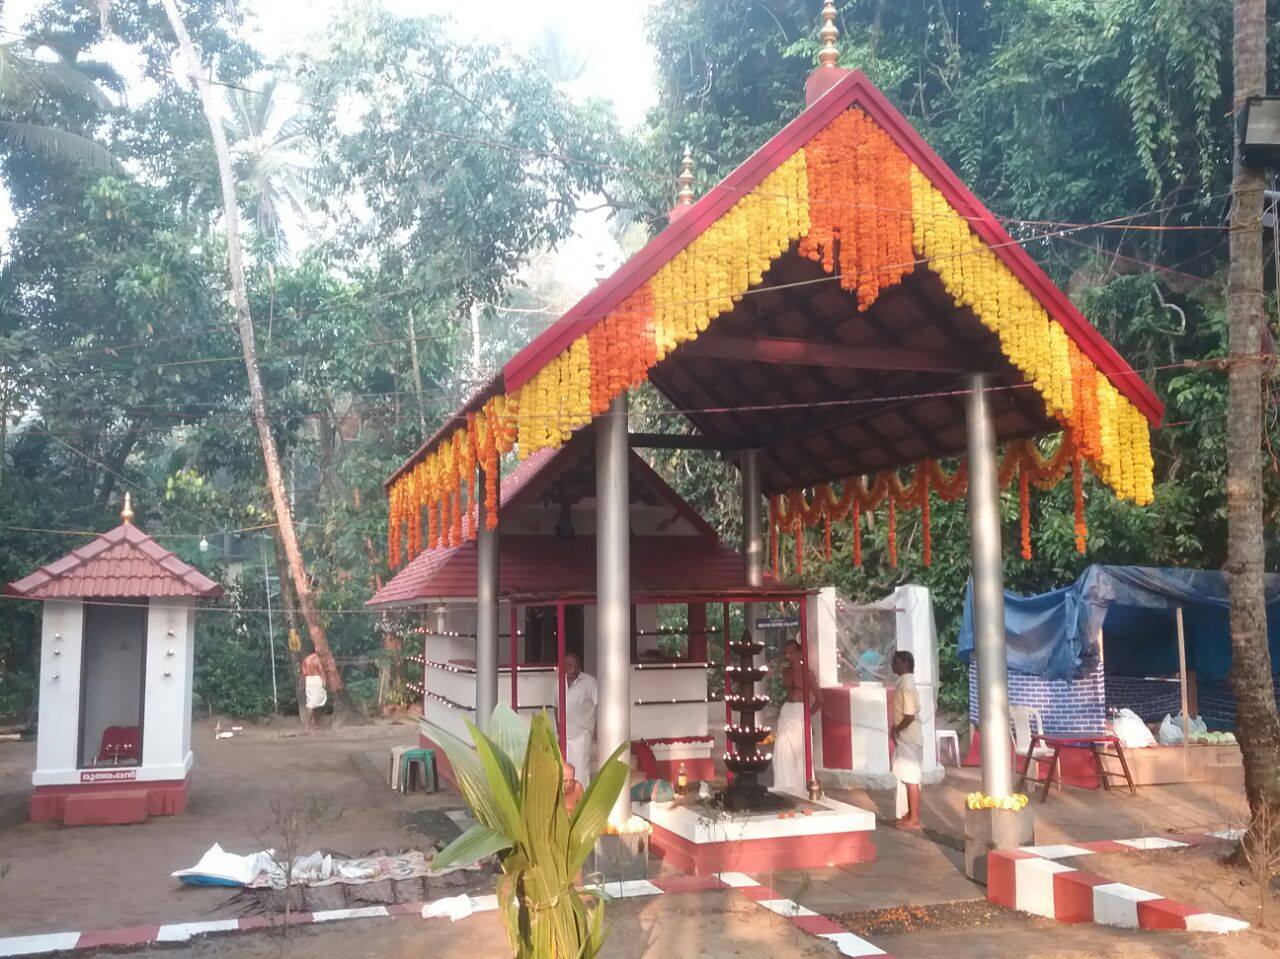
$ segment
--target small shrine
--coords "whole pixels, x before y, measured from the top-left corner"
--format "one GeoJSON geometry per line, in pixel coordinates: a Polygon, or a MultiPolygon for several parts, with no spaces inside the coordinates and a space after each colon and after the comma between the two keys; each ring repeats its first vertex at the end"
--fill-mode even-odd
{"type": "Polygon", "coordinates": [[[134,525],[130,499],[126,493],[121,525],[5,587],[8,596],[43,601],[37,751],[30,811],[32,821],[58,820],[67,825],[98,825],[142,822],[152,815],[176,815],[185,809],[187,781],[192,765],[191,734],[195,601],[222,596],[222,587],[168,551],[134,525]]]}

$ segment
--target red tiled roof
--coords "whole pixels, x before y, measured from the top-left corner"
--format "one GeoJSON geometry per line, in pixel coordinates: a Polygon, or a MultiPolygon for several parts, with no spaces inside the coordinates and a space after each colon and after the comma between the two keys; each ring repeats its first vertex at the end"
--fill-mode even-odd
{"type": "MultiPolygon", "coordinates": [[[[721,543],[698,536],[633,536],[630,553],[631,595],[638,600],[646,596],[719,595],[747,592],[742,555],[721,543]]],[[[594,596],[596,577],[596,538],[586,535],[566,540],[540,535],[502,536],[499,551],[499,594],[503,599],[536,600],[594,596]]],[[[452,548],[424,551],[404,568],[367,603],[372,606],[393,606],[445,599],[475,598],[477,550],[474,540],[452,548]]],[[[767,575],[766,586],[777,585],[767,575]]]]}
{"type": "Polygon", "coordinates": [[[214,598],[223,595],[222,587],[165,549],[131,523],[123,524],[5,587],[5,594],[30,599],[178,597],[214,598]]]}
{"type": "MultiPolygon", "coordinates": [[[[744,562],[741,554],[720,542],[713,528],[634,451],[630,452],[631,485],[644,487],[677,510],[696,531],[696,535],[633,536],[631,556],[632,595],[720,594],[748,590],[744,578],[744,562]]],[[[595,591],[595,538],[588,535],[565,541],[550,535],[502,535],[499,550],[499,594],[520,599],[592,596],[595,591]]],[[[476,584],[476,543],[472,540],[455,547],[424,550],[392,578],[367,604],[373,606],[399,605],[427,600],[474,597],[476,584]]],[[[533,500],[594,446],[593,432],[588,427],[559,449],[538,451],[501,482],[499,514],[533,500]]]]}

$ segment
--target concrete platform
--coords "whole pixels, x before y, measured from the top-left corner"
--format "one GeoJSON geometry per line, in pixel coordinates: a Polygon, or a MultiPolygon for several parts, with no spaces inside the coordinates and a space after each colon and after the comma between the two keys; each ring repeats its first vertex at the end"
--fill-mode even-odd
{"type": "Polygon", "coordinates": [[[678,804],[650,803],[636,805],[635,812],[650,822],[654,828],[650,849],[670,865],[697,876],[725,871],[754,872],[839,866],[872,861],[877,857],[871,837],[875,827],[875,813],[829,798],[812,805],[819,807],[808,815],[796,813],[782,819],[777,812],[752,814],[716,812],[678,804]]]}

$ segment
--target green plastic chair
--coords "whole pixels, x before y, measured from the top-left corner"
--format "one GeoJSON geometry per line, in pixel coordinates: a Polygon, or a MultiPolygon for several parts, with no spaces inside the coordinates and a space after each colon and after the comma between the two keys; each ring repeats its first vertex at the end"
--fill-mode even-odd
{"type": "Polygon", "coordinates": [[[434,793],[439,790],[439,778],[434,750],[425,748],[407,749],[402,756],[398,790],[403,794],[416,790],[411,778],[415,772],[419,773],[416,783],[427,792],[434,793]]]}

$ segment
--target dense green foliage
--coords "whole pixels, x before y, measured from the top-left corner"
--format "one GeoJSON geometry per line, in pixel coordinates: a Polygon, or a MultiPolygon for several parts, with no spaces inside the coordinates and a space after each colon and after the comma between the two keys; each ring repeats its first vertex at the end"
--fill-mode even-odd
{"type": "MultiPolygon", "coordinates": [[[[249,271],[263,377],[307,559],[336,655],[348,663],[354,690],[378,690],[375,664],[386,660],[380,620],[361,608],[385,572],[383,479],[494,366],[541,328],[547,316],[499,312],[529,302],[530,261],[569,236],[581,199],[605,197],[623,227],[661,225],[671,201],[670,171],[686,142],[694,147],[699,190],[724,175],[798,112],[816,47],[816,1],[658,0],[649,13],[660,98],[643,130],[624,137],[602,104],[568,100],[555,66],[459,41],[444,21],[393,16],[352,3],[304,61],[264,64],[233,6],[210,0],[181,3],[196,42],[224,82],[250,256],[249,271]]],[[[285,592],[278,591],[268,502],[228,300],[216,180],[200,105],[171,69],[172,38],[155,4],[114,4],[112,31],[141,67],[147,90],[128,91],[93,59],[103,36],[96,11],[77,0],[48,0],[28,28],[57,45],[60,82],[0,88],[0,122],[27,123],[95,142],[113,158],[105,164],[0,133],[0,170],[16,216],[0,266],[0,581],[13,579],[86,538],[40,531],[107,529],[126,489],[134,491],[141,525],[184,558],[222,578],[245,571],[226,599],[199,619],[199,690],[207,709],[259,713],[271,702],[266,590],[271,589],[282,707],[291,705],[285,592]]],[[[864,69],[1165,399],[1168,427],[1156,434],[1157,504],[1136,511],[1090,484],[1088,553],[1074,552],[1069,489],[1033,494],[1035,557],[1024,562],[1007,549],[1009,587],[1030,591],[1067,582],[1089,561],[1219,567],[1225,550],[1224,376],[1205,361],[1223,355],[1224,211],[1229,172],[1229,5],[1215,0],[849,0],[839,3],[842,65],[864,69]]],[[[964,504],[934,507],[934,566],[920,568],[917,517],[903,518],[898,569],[887,565],[883,516],[867,522],[865,566],[851,568],[848,529],[836,529],[831,563],[810,552],[804,575],[870,599],[909,579],[934,587],[943,639],[952,639],[969,561],[964,504]]],[[[662,452],[655,463],[734,542],[739,520],[734,467],[708,453],[662,452]]],[[[33,694],[38,609],[9,601],[0,606],[0,715],[26,714],[33,694]]],[[[659,396],[643,390],[635,401],[637,429],[673,428],[659,396]]],[[[1016,543],[1016,499],[1006,498],[1007,542],[1016,543]]],[[[1269,516],[1277,503],[1275,466],[1267,472],[1269,516]]]]}

